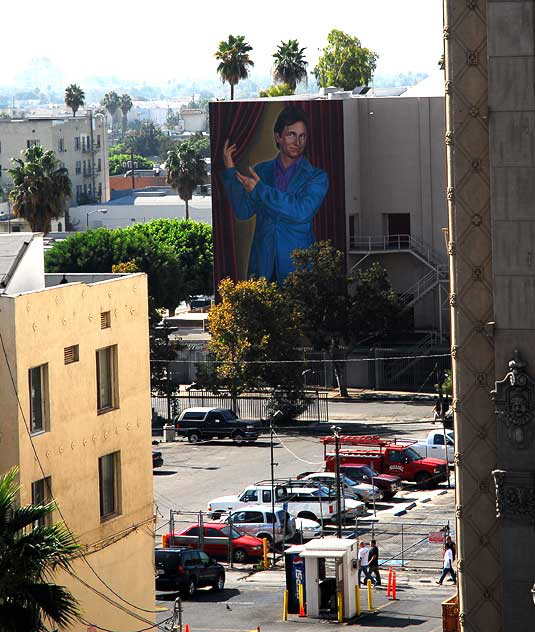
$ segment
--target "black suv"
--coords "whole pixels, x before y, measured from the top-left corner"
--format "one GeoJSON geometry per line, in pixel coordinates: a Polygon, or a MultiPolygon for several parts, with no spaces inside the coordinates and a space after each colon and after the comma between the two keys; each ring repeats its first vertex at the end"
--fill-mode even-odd
{"type": "Polygon", "coordinates": [[[223,590],[225,582],[225,571],[223,566],[212,559],[204,552],[196,549],[179,547],[173,548],[155,548],[156,590],[178,590],[185,596],[192,596],[197,588],[210,586],[217,591],[223,590]]]}
{"type": "Polygon", "coordinates": [[[199,407],[184,409],[175,419],[175,426],[177,434],[188,438],[189,442],[193,443],[214,438],[232,438],[236,444],[241,444],[246,441],[255,441],[260,434],[258,425],[250,421],[240,420],[232,410],[220,408],[199,407]]]}

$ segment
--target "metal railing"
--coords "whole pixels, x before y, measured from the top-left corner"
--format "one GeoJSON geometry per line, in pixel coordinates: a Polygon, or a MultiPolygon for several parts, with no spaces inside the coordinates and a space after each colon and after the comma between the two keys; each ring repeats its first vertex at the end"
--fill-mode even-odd
{"type": "Polygon", "coordinates": [[[437,265],[437,268],[431,270],[422,277],[412,286],[407,290],[400,294],[399,298],[404,310],[409,308],[413,305],[430,291],[435,288],[438,283],[447,282],[449,278],[448,269],[448,265],[437,265]]]}
{"type": "MultiPolygon", "coordinates": [[[[183,410],[187,408],[202,407],[225,408],[233,409],[233,400],[231,394],[227,392],[216,394],[202,390],[196,391],[191,390],[185,393],[165,395],[151,395],[153,414],[170,421],[183,410]]],[[[296,400],[296,407],[302,411],[295,418],[302,421],[311,421],[324,422],[329,420],[328,407],[328,393],[317,390],[305,392],[304,396],[296,400]]],[[[270,406],[273,400],[271,392],[253,392],[240,395],[237,399],[237,414],[244,419],[265,420],[270,417],[270,406]]]]}
{"type": "Polygon", "coordinates": [[[398,251],[412,251],[418,255],[431,265],[435,267],[442,264],[431,247],[412,236],[413,235],[386,235],[364,236],[355,236],[350,239],[350,250],[364,253],[398,251]]]}

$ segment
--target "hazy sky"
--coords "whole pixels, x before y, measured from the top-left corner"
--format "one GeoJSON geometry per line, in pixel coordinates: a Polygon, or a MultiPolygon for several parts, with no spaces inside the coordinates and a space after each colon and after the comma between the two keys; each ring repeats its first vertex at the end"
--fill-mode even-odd
{"type": "Polygon", "coordinates": [[[297,38],[306,51],[310,71],[315,66],[319,49],[325,45],[328,32],[334,27],[359,37],[363,45],[379,53],[378,74],[434,70],[442,51],[442,0],[315,0],[292,2],[285,0],[258,2],[163,0],[156,2],[97,0],[86,2],[30,0],[26,3],[2,2],[2,36],[0,40],[0,57],[4,62],[0,83],[5,83],[34,57],[48,57],[65,72],[67,81],[81,81],[85,75],[113,75],[147,82],[171,79],[214,78],[216,65],[213,55],[219,41],[230,34],[243,34],[253,47],[252,57],[255,62],[255,72],[262,75],[269,73],[274,49],[281,39],[297,38]]]}

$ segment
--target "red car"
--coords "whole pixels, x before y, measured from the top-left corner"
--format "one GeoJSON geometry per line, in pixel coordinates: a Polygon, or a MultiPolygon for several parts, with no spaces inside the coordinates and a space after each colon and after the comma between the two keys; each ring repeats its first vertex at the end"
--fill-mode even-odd
{"type": "MultiPolygon", "coordinates": [[[[175,547],[186,546],[197,549],[202,548],[211,557],[228,559],[229,549],[229,526],[225,523],[204,523],[204,543],[200,542],[199,526],[195,523],[175,533],[171,543],[171,533],[163,535],[163,547],[175,547]]],[[[248,558],[260,558],[263,554],[263,543],[261,539],[247,535],[243,535],[233,527],[232,532],[232,556],[234,561],[241,563],[245,562],[248,558]]]]}

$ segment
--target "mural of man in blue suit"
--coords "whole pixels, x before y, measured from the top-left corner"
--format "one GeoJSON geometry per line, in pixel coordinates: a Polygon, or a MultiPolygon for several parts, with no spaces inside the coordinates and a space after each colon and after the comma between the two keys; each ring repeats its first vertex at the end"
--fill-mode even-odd
{"type": "Polygon", "coordinates": [[[306,115],[300,108],[290,105],[281,111],[274,124],[274,137],[279,153],[274,159],[249,167],[249,174],[245,175],[237,171],[234,162],[235,145],[225,142],[223,153],[225,169],[223,173],[224,186],[235,214],[240,219],[248,219],[256,215],[256,223],[248,266],[248,276],[261,277],[282,284],[293,268],[291,253],[295,250],[309,247],[315,240],[312,222],[327,192],[329,184],[327,173],[311,165],[304,155],[307,143],[308,127],[306,115]]]}

